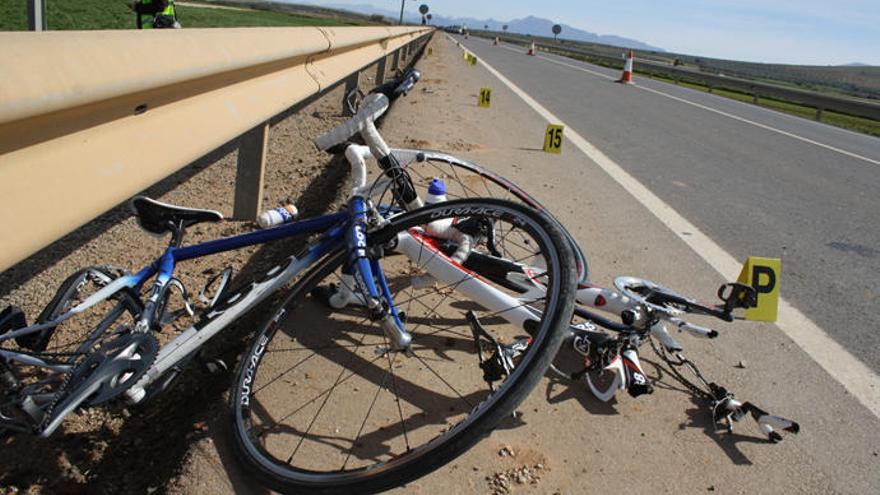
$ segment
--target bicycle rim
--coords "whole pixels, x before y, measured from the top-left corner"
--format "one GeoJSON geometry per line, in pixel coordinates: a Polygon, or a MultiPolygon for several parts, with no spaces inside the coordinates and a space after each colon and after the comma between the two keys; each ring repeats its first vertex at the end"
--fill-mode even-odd
{"type": "MultiPolygon", "coordinates": [[[[330,255],[301,279],[258,335],[240,367],[232,400],[235,443],[247,467],[263,482],[278,491],[375,491],[398,485],[441,466],[470,447],[516,407],[547,369],[571,315],[574,274],[571,250],[547,216],[505,201],[449,202],[397,217],[381,232],[370,236],[370,244],[386,246],[382,264],[391,291],[413,337],[412,353],[382,352],[389,342],[378,327],[356,303],[341,309],[330,309],[314,288],[344,287],[351,282],[341,270],[345,256],[341,251],[330,255]],[[531,341],[511,372],[494,383],[492,393],[481,368],[474,335],[464,316],[472,310],[487,331],[500,343],[509,344],[527,336],[525,331],[507,322],[503,313],[517,311],[512,307],[490,312],[460,295],[461,283],[445,285],[422,278],[421,262],[395,253],[388,243],[401,232],[413,232],[431,220],[456,217],[463,207],[498,214],[494,224],[509,222],[503,243],[512,259],[544,257],[546,296],[519,303],[519,309],[531,306],[543,311],[535,314],[531,341]],[[515,248],[513,236],[527,232],[532,238],[525,248],[521,236],[515,248]],[[448,214],[431,217],[441,210],[448,214]]],[[[484,359],[491,354],[490,344],[481,341],[484,359]]],[[[506,293],[520,295],[515,290],[500,288],[506,293]]]]}

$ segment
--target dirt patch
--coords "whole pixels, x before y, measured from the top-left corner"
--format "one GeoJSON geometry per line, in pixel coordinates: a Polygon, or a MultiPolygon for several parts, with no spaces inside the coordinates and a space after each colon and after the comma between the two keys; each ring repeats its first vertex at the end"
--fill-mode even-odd
{"type": "Polygon", "coordinates": [[[438,144],[431,141],[420,139],[406,139],[405,144],[407,147],[419,149],[437,149],[438,144]]]}
{"type": "Polygon", "coordinates": [[[461,139],[456,139],[444,143],[443,149],[454,151],[464,151],[468,152],[485,150],[485,146],[481,144],[468,142],[461,139]]]}
{"type": "Polygon", "coordinates": [[[539,490],[538,486],[549,469],[545,456],[534,450],[511,445],[503,445],[497,450],[502,466],[511,466],[504,469],[500,469],[485,477],[490,492],[494,495],[505,495],[511,493],[534,491],[539,490]]]}
{"type": "MultiPolygon", "coordinates": [[[[486,149],[484,145],[475,143],[470,143],[462,139],[458,139],[442,142],[437,142],[423,139],[411,138],[404,139],[404,145],[410,148],[434,150],[453,151],[465,151],[469,152],[480,151],[486,149]]],[[[419,102],[413,101],[414,105],[419,102]]]]}

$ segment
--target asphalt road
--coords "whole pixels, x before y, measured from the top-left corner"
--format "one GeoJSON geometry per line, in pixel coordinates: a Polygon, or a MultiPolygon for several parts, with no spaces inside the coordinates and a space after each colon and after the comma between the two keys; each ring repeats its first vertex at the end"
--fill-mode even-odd
{"type": "MultiPolygon", "coordinates": [[[[723,115],[658,93],[613,83],[598,73],[617,78],[619,72],[542,52],[540,57],[527,57],[521,47],[507,46],[495,47],[485,39],[458,40],[567,123],[733,256],[744,261],[748,255],[783,258],[781,295],[872,369],[880,372],[880,313],[876,308],[880,296],[880,139],[665,83],[635,77],[638,85],[730,115],[723,115]]],[[[614,203],[603,206],[614,210],[614,203]]]]}

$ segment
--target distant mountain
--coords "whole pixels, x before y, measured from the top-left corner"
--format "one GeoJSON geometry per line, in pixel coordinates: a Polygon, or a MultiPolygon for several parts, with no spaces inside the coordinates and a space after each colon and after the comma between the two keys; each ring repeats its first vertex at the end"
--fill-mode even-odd
{"type": "MultiPolygon", "coordinates": [[[[483,29],[487,25],[489,30],[501,31],[504,24],[508,25],[508,31],[514,33],[541,36],[552,36],[551,28],[556,23],[550,20],[533,16],[507,21],[500,21],[493,19],[479,19],[468,17],[455,17],[433,14],[432,24],[438,26],[465,25],[472,29],[483,29]]],[[[613,35],[602,35],[578,29],[565,24],[560,24],[562,28],[561,37],[570,40],[604,44],[628,48],[665,52],[662,48],[655,47],[640,41],[613,35]]],[[[309,0],[292,0],[284,3],[293,3],[316,4],[328,8],[350,11],[362,14],[374,15],[378,14],[395,21],[399,19],[399,12],[380,8],[367,4],[348,5],[317,2],[309,0]]],[[[411,23],[417,23],[421,22],[421,16],[409,7],[404,15],[404,20],[411,23]]]]}
{"type": "MultiPolygon", "coordinates": [[[[626,48],[665,52],[662,48],[655,47],[640,41],[613,35],[602,35],[578,29],[565,24],[559,24],[562,28],[560,37],[570,40],[611,45],[626,48]]],[[[531,16],[521,19],[517,19],[504,23],[499,23],[492,21],[483,21],[475,20],[467,23],[468,26],[481,29],[484,25],[489,24],[489,29],[500,31],[503,24],[508,24],[508,31],[515,33],[543,36],[552,36],[551,28],[555,23],[547,19],[531,16]]]]}
{"type": "Polygon", "coordinates": [[[862,63],[856,62],[845,64],[841,66],[845,67],[871,67],[869,66],[871,65],[862,63]]]}

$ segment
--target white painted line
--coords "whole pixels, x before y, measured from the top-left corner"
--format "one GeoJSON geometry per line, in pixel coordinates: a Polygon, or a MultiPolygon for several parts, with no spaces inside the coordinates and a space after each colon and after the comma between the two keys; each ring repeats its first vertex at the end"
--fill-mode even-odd
{"type": "MultiPolygon", "coordinates": [[[[789,132],[717,109],[654,89],[639,85],[634,85],[633,87],[652,93],[720,115],[792,138],[810,144],[856,159],[876,165],[880,165],[880,161],[826,144],[789,132]]],[[[616,78],[581,66],[575,65],[544,56],[538,55],[537,58],[548,61],[552,63],[588,73],[610,80],[616,80],[616,78]]],[[[504,46],[502,47],[512,51],[519,51],[511,47],[504,46]]]]}
{"type": "MultiPolygon", "coordinates": [[[[600,167],[675,234],[727,280],[735,280],[739,273],[741,265],[736,259],[647,188],[601,151],[585,139],[571,126],[566,124],[478,56],[478,62],[503,83],[549,123],[566,126],[565,138],[573,144],[600,167]]],[[[776,325],[849,392],[876,416],[880,419],[880,377],[835,341],[822,329],[781,297],[779,303],[779,315],[776,325]]]]}

